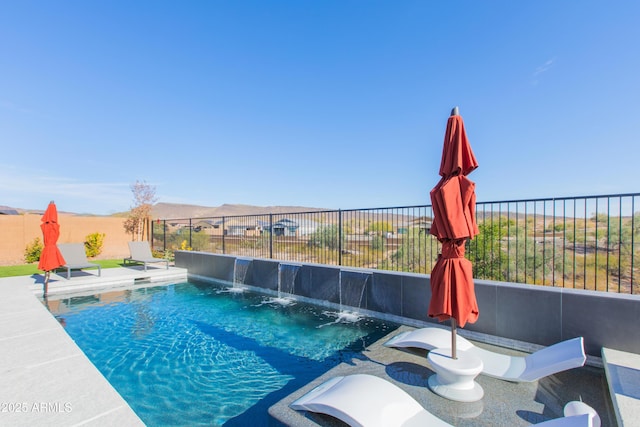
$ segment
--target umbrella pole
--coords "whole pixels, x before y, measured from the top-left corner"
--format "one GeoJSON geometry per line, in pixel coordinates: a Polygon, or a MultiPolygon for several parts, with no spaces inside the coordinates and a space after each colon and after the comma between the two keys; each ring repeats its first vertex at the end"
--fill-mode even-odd
{"type": "Polygon", "coordinates": [[[45,273],[44,280],[44,285],[43,296],[46,297],[47,297],[48,293],[48,285],[50,277],[50,271],[46,271],[45,273]]]}
{"type": "Polygon", "coordinates": [[[452,317],[451,320],[451,332],[452,342],[451,346],[452,356],[453,359],[457,359],[457,350],[456,346],[457,342],[457,326],[456,319],[452,317]]]}

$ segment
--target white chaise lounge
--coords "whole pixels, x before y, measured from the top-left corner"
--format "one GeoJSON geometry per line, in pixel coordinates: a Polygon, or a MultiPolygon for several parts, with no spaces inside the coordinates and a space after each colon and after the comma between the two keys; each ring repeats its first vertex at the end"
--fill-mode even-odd
{"type": "Polygon", "coordinates": [[[123,260],[125,266],[128,262],[143,263],[144,265],[144,271],[147,271],[147,264],[154,263],[159,263],[164,262],[167,270],[169,267],[167,259],[159,258],[154,257],[151,251],[150,244],[146,241],[134,241],[132,242],[128,242],[130,253],[130,257],[123,260]]]}
{"type": "Polygon", "coordinates": [[[354,375],[334,377],[323,383],[292,403],[290,407],[295,410],[302,410],[327,414],[339,419],[352,426],[381,427],[404,426],[420,426],[453,427],[429,412],[406,392],[395,385],[381,378],[366,374],[354,374],[354,375]]]}
{"type": "MultiPolygon", "coordinates": [[[[474,354],[483,361],[483,369],[482,374],[504,380],[515,382],[532,382],[544,377],[566,370],[583,366],[586,361],[586,355],[584,349],[583,336],[564,341],[545,348],[523,357],[506,355],[486,350],[476,346],[463,337],[457,335],[457,349],[474,354]]],[[[451,331],[443,328],[433,327],[427,327],[398,334],[384,344],[389,347],[411,347],[432,350],[436,348],[451,348],[451,331]]]]}
{"type": "Polygon", "coordinates": [[[98,276],[101,276],[101,268],[99,264],[91,263],[88,260],[86,256],[86,251],[84,243],[65,243],[57,245],[66,263],[60,269],[67,269],[67,279],[71,279],[71,270],[81,270],[87,268],[98,268],[98,276]]]}
{"type": "MultiPolygon", "coordinates": [[[[290,404],[291,409],[326,414],[337,418],[353,427],[391,427],[420,426],[453,427],[429,412],[403,389],[384,379],[366,373],[334,377],[321,384],[290,404]]],[[[569,402],[565,407],[563,417],[543,422],[535,425],[546,427],[600,427],[600,419],[596,411],[582,402],[569,402]]]]}

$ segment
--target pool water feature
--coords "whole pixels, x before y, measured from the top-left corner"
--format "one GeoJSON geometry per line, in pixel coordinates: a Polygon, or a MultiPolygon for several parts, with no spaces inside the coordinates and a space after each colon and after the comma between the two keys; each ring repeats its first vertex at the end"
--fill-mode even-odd
{"type": "Polygon", "coordinates": [[[241,293],[220,293],[225,284],[182,283],[79,297],[71,297],[49,305],[52,313],[63,320],[67,332],[146,424],[156,426],[187,425],[268,425],[268,408],[280,400],[338,364],[362,357],[360,353],[365,347],[392,331],[397,325],[366,318],[351,323],[335,322],[327,309],[299,302],[288,306],[263,304],[264,296],[248,291],[241,293]]]}
{"type": "Polygon", "coordinates": [[[245,288],[242,286],[245,282],[246,276],[252,261],[253,260],[247,259],[237,258],[234,260],[233,279],[233,286],[227,289],[227,291],[232,292],[244,292],[245,288]]]}
{"type": "Polygon", "coordinates": [[[362,317],[359,312],[362,306],[363,299],[366,286],[371,276],[370,273],[345,270],[339,270],[339,284],[338,282],[340,312],[338,314],[336,322],[358,322],[362,317]],[[356,309],[355,311],[346,309],[345,306],[352,307],[356,309]]]}
{"type": "Polygon", "coordinates": [[[278,266],[278,277],[277,281],[278,285],[277,292],[277,297],[271,297],[265,300],[265,303],[273,304],[277,304],[285,306],[291,305],[296,303],[291,296],[285,296],[285,294],[290,295],[294,293],[295,279],[301,265],[279,263],[278,266]]]}

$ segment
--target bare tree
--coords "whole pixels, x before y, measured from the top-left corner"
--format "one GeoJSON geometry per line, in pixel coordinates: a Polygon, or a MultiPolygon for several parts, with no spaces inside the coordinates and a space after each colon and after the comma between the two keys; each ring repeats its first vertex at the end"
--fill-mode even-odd
{"type": "Polygon", "coordinates": [[[137,181],[130,186],[134,197],[134,206],[132,207],[128,217],[124,223],[125,230],[132,235],[132,240],[144,240],[146,232],[148,237],[149,220],[153,204],[157,201],[155,186],[151,186],[144,181],[137,181]]]}

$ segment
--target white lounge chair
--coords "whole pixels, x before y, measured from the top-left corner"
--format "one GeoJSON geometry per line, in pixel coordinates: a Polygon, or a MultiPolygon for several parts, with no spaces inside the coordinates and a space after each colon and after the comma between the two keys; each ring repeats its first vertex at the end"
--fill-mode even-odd
{"type": "Polygon", "coordinates": [[[66,263],[60,269],[67,269],[67,279],[71,279],[71,271],[75,269],[80,270],[87,268],[98,268],[98,276],[101,276],[101,268],[99,264],[91,263],[88,260],[86,256],[86,251],[84,243],[65,243],[57,245],[66,263]]]}
{"type": "MultiPolygon", "coordinates": [[[[289,405],[292,409],[326,414],[337,418],[353,427],[389,427],[422,426],[451,427],[451,425],[432,414],[401,388],[382,378],[366,374],[355,374],[334,377],[321,384],[289,405]]],[[[599,427],[600,420],[595,410],[585,404],[576,405],[571,402],[565,406],[565,416],[538,424],[545,427],[599,427]]]]}
{"type": "Polygon", "coordinates": [[[355,374],[347,376],[337,376],[323,383],[292,403],[290,407],[296,410],[303,410],[327,414],[339,419],[352,426],[381,427],[404,426],[433,426],[450,427],[452,426],[424,409],[419,403],[403,390],[395,385],[381,378],[366,374],[355,374]]]}
{"type": "MultiPolygon", "coordinates": [[[[586,361],[586,355],[584,349],[583,336],[561,342],[535,352],[524,357],[506,355],[486,350],[476,346],[463,337],[457,335],[457,349],[474,354],[483,361],[483,369],[482,374],[504,380],[515,382],[532,382],[544,377],[566,370],[583,366],[586,361]]],[[[437,348],[451,348],[451,331],[446,329],[434,327],[428,327],[400,333],[386,342],[384,346],[393,347],[412,347],[430,350],[437,348]]]]}
{"type": "Polygon", "coordinates": [[[128,242],[130,253],[130,257],[124,259],[124,265],[129,262],[144,263],[144,270],[147,271],[147,264],[165,262],[167,270],[169,267],[167,259],[159,258],[154,257],[151,251],[150,244],[146,241],[135,241],[131,242],[128,242]]]}

